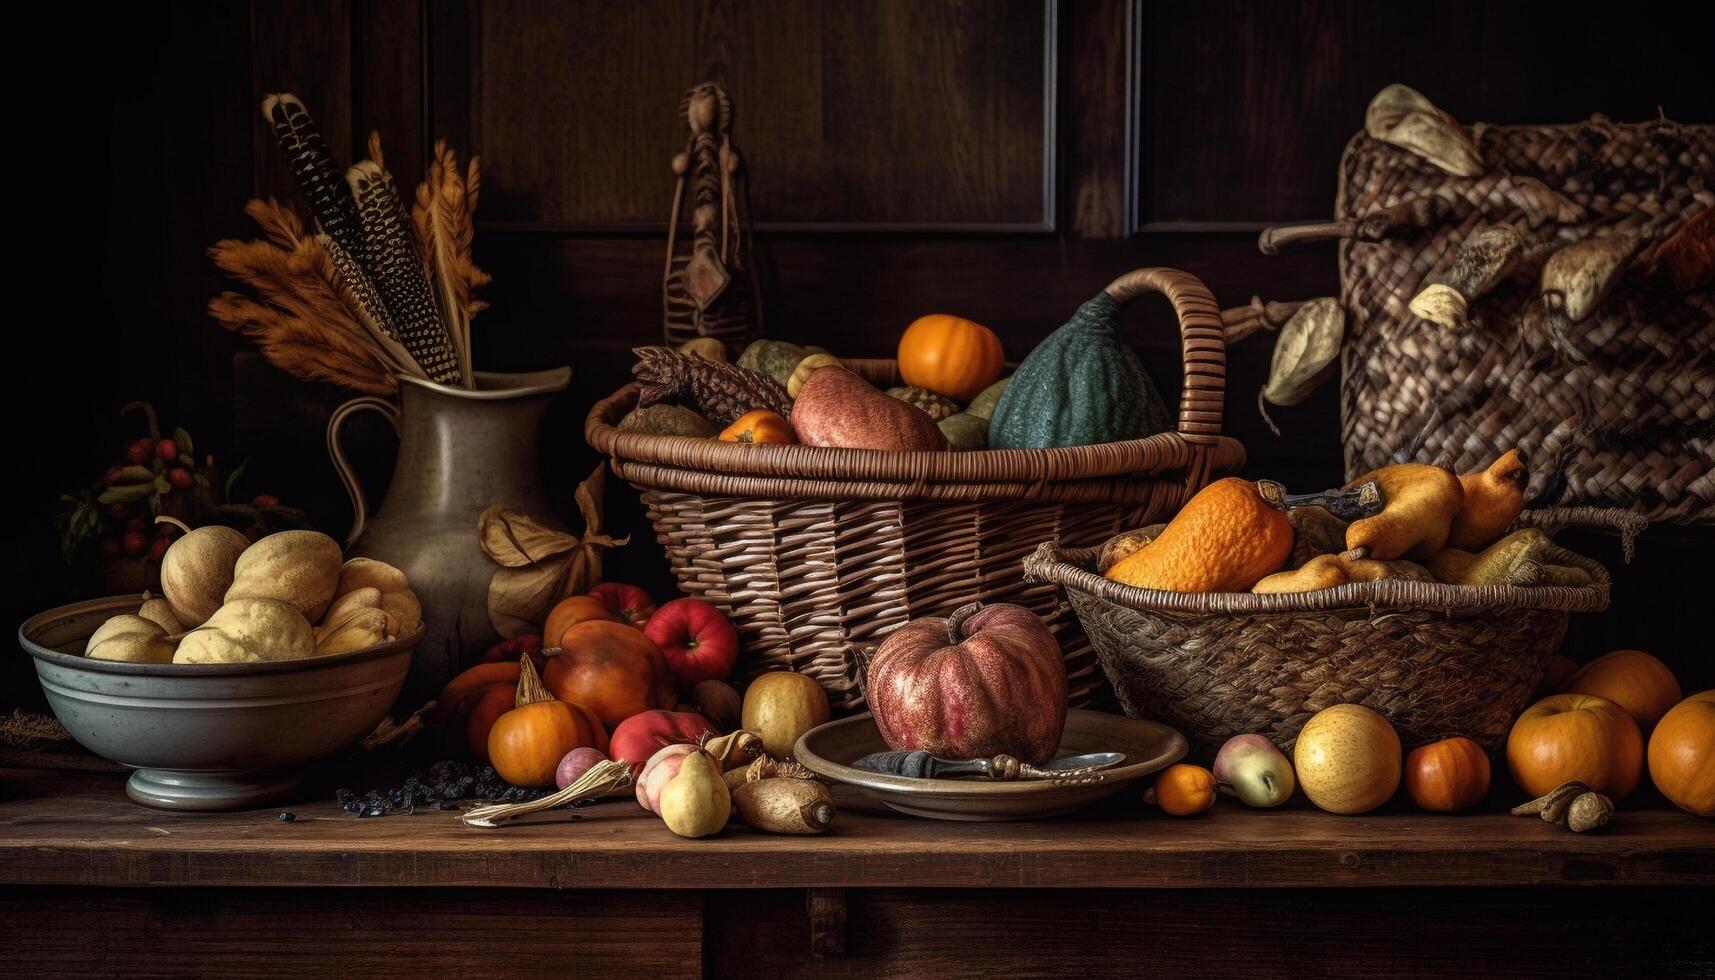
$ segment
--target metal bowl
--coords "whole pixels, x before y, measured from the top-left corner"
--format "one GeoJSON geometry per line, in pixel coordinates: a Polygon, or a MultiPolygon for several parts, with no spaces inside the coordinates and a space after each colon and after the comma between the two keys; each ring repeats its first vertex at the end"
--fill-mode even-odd
{"type": "Polygon", "coordinates": [[[801,764],[827,779],[852,785],[896,811],[918,816],[955,821],[993,821],[1032,819],[1067,814],[1116,792],[1132,782],[1165,768],[1185,755],[1189,745],[1180,733],[1164,725],[1091,710],[1069,709],[1057,757],[1109,751],[1124,752],[1126,761],[1103,772],[1101,782],[1068,786],[1045,780],[996,781],[984,778],[926,779],[882,774],[854,768],[849,764],[871,753],[888,750],[869,712],[827,723],[804,734],[794,746],[794,755],[801,764]]]}
{"type": "Polygon", "coordinates": [[[77,742],[99,755],[137,770],[127,782],[127,793],[136,803],[185,812],[259,807],[289,797],[302,781],[301,767],[347,749],[375,729],[399,693],[422,630],[375,648],[300,660],[250,664],[137,664],[86,659],[81,653],[88,637],[111,615],[136,611],[143,596],[123,596],[73,603],[33,616],[18,629],[22,646],[31,656],[52,710],[77,742]]]}

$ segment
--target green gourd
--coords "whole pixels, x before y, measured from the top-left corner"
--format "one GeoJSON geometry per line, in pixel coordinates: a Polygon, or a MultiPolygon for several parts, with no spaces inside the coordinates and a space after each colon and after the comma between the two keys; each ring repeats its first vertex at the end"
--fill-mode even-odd
{"type": "Polygon", "coordinates": [[[784,341],[762,339],[752,343],[743,351],[737,361],[737,366],[773,377],[784,386],[800,360],[814,353],[826,353],[825,349],[814,346],[802,346],[784,341]]]}
{"type": "Polygon", "coordinates": [[[948,441],[950,449],[957,451],[971,451],[985,448],[989,424],[987,419],[965,412],[952,415],[938,421],[938,426],[948,441]]]}
{"type": "Polygon", "coordinates": [[[964,410],[968,413],[986,420],[992,418],[995,408],[1011,379],[1011,375],[998,381],[986,388],[976,396],[964,410]]]}
{"type": "Polygon", "coordinates": [[[1017,369],[995,408],[988,435],[991,449],[1025,449],[1086,445],[1139,438],[1171,429],[1174,423],[1137,355],[1119,340],[1117,327],[1121,304],[1105,291],[1083,305],[1070,320],[1038,345],[1017,369]]]}

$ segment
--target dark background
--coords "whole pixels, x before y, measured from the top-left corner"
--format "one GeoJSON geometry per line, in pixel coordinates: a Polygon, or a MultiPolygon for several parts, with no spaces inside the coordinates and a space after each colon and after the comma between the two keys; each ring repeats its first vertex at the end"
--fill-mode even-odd
{"type": "MultiPolygon", "coordinates": [[[[625,378],[630,348],[660,338],[659,280],[681,92],[702,79],[720,80],[732,96],[767,268],[767,332],[857,356],[890,356],[899,331],[922,312],[951,311],[993,326],[1016,359],[1112,278],[1139,265],[1174,265],[1202,276],[1224,305],[1334,294],[1338,278],[1331,244],[1259,256],[1255,235],[1264,225],[1328,215],[1338,157],[1376,89],[1406,81],[1465,122],[1570,122],[1599,111],[1619,120],[1715,121],[1707,51],[1715,16],[1685,4],[1445,3],[980,0],[976,2],[485,2],[257,0],[139,4],[96,12],[72,5],[35,6],[17,18],[15,44],[55,39],[54,69],[14,85],[12,347],[15,511],[10,623],[90,590],[58,561],[51,519],[58,494],[99,476],[137,429],[118,407],[144,397],[226,463],[249,459],[249,487],[307,507],[318,525],[340,535],[350,512],[322,448],[326,412],[348,394],[284,377],[209,320],[204,305],[224,284],[204,254],[216,239],[253,234],[240,209],[255,194],[296,198],[257,108],[268,91],[300,94],[344,163],[376,128],[399,183],[413,186],[434,137],[485,159],[476,260],[496,279],[474,328],[476,365],[495,371],[572,364],[575,384],[552,412],[540,462],[561,505],[597,460],[580,438],[584,412],[625,378]]],[[[1652,528],[1627,568],[1612,537],[1581,533],[1565,540],[1615,567],[1615,610],[1575,620],[1568,650],[1581,659],[1619,645],[1648,648],[1675,665],[1688,690],[1711,684],[1708,529],[1652,528]]],[[[1284,435],[1270,435],[1251,407],[1271,353],[1266,335],[1230,351],[1228,428],[1250,451],[1249,470],[1307,490],[1342,479],[1336,393],[1331,383],[1303,405],[1274,413],[1284,435]]],[[[611,489],[609,527],[636,535],[609,574],[666,589],[665,570],[628,489],[611,489]]],[[[1177,387],[1177,342],[1165,303],[1128,313],[1128,334],[1169,398],[1177,387]]],[[[352,423],[376,495],[390,470],[389,436],[352,423]]],[[[8,659],[4,702],[40,702],[22,656],[8,659]]]]}

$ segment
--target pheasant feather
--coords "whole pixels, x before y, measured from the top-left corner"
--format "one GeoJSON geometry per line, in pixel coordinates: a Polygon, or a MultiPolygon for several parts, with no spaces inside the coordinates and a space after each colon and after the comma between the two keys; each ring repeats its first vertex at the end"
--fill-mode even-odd
{"type": "Polygon", "coordinates": [[[461,354],[461,367],[468,382],[470,370],[470,320],[483,306],[474,299],[474,290],[491,281],[475,266],[470,250],[474,234],[472,215],[478,179],[478,162],[473,157],[467,177],[460,174],[456,158],[443,141],[438,141],[425,181],[418,186],[412,216],[419,240],[423,243],[439,310],[461,354]]]}
{"type": "Polygon", "coordinates": [[[363,246],[357,209],[350,190],[314,120],[300,100],[290,93],[270,94],[262,102],[262,113],[270,123],[289,169],[309,204],[312,214],[320,228],[354,255],[361,255],[363,246]]]}
{"type": "Polygon", "coordinates": [[[461,360],[436,307],[404,211],[390,175],[374,162],[366,160],[352,166],[346,176],[356,201],[363,242],[361,262],[393,318],[393,326],[399,340],[422,367],[428,379],[441,383],[462,383],[461,360]]]}

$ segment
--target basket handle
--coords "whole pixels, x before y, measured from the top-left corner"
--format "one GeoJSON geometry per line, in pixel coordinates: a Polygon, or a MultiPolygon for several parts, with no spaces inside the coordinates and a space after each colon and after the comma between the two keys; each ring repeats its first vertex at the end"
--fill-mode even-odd
{"type": "Polygon", "coordinates": [[[1188,444],[1211,445],[1218,441],[1222,423],[1226,369],[1225,334],[1219,306],[1207,287],[1193,275],[1171,268],[1153,267],[1136,270],[1116,278],[1104,291],[1121,305],[1147,292],[1160,292],[1171,302],[1179,321],[1182,345],[1183,372],[1178,431],[1188,444]]]}

